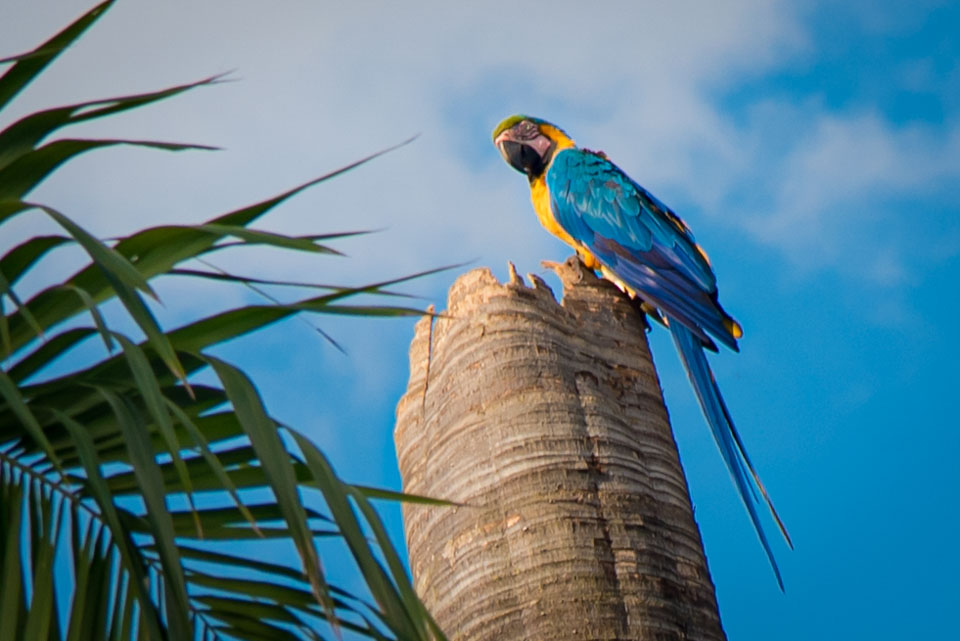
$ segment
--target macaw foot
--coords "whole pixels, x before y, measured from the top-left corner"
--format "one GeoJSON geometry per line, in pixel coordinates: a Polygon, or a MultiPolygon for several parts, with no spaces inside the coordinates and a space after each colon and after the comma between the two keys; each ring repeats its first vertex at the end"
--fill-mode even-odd
{"type": "Polygon", "coordinates": [[[591,267],[580,255],[574,255],[569,257],[562,263],[546,260],[541,261],[541,266],[554,272],[561,279],[565,288],[578,283],[582,282],[583,278],[590,276],[594,277],[599,276],[615,285],[618,289],[627,299],[640,316],[647,332],[651,331],[651,326],[647,319],[648,315],[660,323],[666,325],[664,317],[656,307],[647,303],[635,292],[627,287],[614,275],[600,265],[596,268],[591,267]]]}
{"type": "Polygon", "coordinates": [[[596,272],[585,264],[577,254],[569,257],[562,263],[546,260],[541,261],[541,266],[552,271],[558,276],[566,288],[569,285],[580,283],[585,277],[589,276],[596,277],[596,272]]]}

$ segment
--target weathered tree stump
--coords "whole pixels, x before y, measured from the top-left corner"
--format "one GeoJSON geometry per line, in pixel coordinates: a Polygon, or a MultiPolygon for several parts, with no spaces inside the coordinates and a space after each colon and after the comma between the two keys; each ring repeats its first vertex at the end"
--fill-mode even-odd
{"type": "Polygon", "coordinates": [[[562,306],[539,277],[527,288],[511,267],[511,282],[501,285],[486,268],[462,275],[450,289],[447,312],[419,321],[410,351],[411,372],[408,388],[398,405],[395,438],[404,491],[457,501],[461,508],[404,504],[405,527],[415,588],[451,640],[636,640],[725,639],[686,484],[645,335],[642,317],[619,291],[583,268],[575,258],[554,267],[565,285],[562,306]]]}

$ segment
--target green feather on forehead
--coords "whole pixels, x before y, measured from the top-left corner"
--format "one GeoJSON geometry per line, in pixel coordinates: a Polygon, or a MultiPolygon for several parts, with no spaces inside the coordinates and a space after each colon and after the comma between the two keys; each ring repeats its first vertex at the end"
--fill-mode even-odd
{"type": "Polygon", "coordinates": [[[549,122],[538,118],[529,116],[522,114],[516,114],[505,119],[493,130],[492,138],[495,139],[503,132],[511,128],[517,124],[525,120],[540,125],[548,125],[566,134],[563,130],[549,122]]]}

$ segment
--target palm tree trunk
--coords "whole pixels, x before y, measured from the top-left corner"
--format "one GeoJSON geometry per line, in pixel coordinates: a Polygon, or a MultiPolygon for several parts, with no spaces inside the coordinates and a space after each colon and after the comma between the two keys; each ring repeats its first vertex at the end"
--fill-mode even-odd
{"type": "Polygon", "coordinates": [[[526,640],[725,639],[685,480],[645,336],[642,317],[613,286],[594,277],[574,258],[554,267],[565,284],[562,307],[540,278],[529,289],[511,268],[511,281],[503,286],[484,268],[462,275],[450,289],[447,313],[420,321],[410,349],[411,371],[408,389],[398,405],[395,438],[404,491],[463,503],[459,508],[404,504],[405,529],[415,587],[443,630],[453,639],[513,641],[526,640]]]}

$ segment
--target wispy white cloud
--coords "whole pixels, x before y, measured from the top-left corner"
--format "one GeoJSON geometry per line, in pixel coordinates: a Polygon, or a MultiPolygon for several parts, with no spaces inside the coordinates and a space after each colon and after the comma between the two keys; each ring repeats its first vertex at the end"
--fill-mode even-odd
{"type": "MultiPolygon", "coordinates": [[[[486,143],[489,128],[512,107],[548,111],[545,116],[579,115],[570,126],[598,142],[615,145],[627,160],[640,154],[658,161],[653,166],[672,166],[690,145],[706,146],[724,126],[701,94],[739,72],[757,72],[776,61],[800,38],[800,31],[776,2],[737,2],[721,8],[686,2],[645,8],[634,3],[613,3],[587,9],[580,3],[555,3],[549,10],[519,9],[511,3],[459,6],[439,2],[412,12],[409,7],[358,4],[336,10],[301,1],[265,17],[258,3],[172,3],[122,2],[38,83],[27,105],[143,89],[204,74],[236,69],[240,82],[197,93],[110,123],[108,130],[152,131],[178,139],[199,138],[231,149],[227,157],[116,162],[117,184],[108,185],[112,196],[150,186],[150,177],[179,163],[198,167],[209,185],[197,185],[197,196],[227,187],[215,167],[226,165],[233,193],[254,181],[234,178],[239,171],[269,185],[284,170],[346,161],[413,131],[425,132],[404,164],[416,164],[434,191],[443,192],[449,173],[460,172],[460,187],[473,179],[455,164],[463,150],[444,144],[463,137],[451,129],[447,97],[483,84],[485,127],[473,134],[486,143]],[[127,165],[144,167],[138,180],[127,165]]],[[[44,32],[35,13],[25,8],[6,25],[28,18],[38,38],[44,32]]],[[[58,24],[50,17],[46,31],[58,24]]]]}
{"type": "Polygon", "coordinates": [[[747,231],[760,241],[779,249],[788,258],[812,268],[835,266],[841,258],[868,256],[854,274],[881,284],[899,285],[906,276],[903,260],[923,249],[910,247],[901,234],[914,223],[922,232],[925,216],[923,200],[955,185],[960,173],[960,127],[942,128],[922,125],[895,125],[874,113],[838,114],[821,112],[810,122],[802,123],[803,135],[770,170],[773,179],[768,186],[769,211],[745,219],[747,231]],[[902,251],[883,247],[900,241],[902,251]]]}

